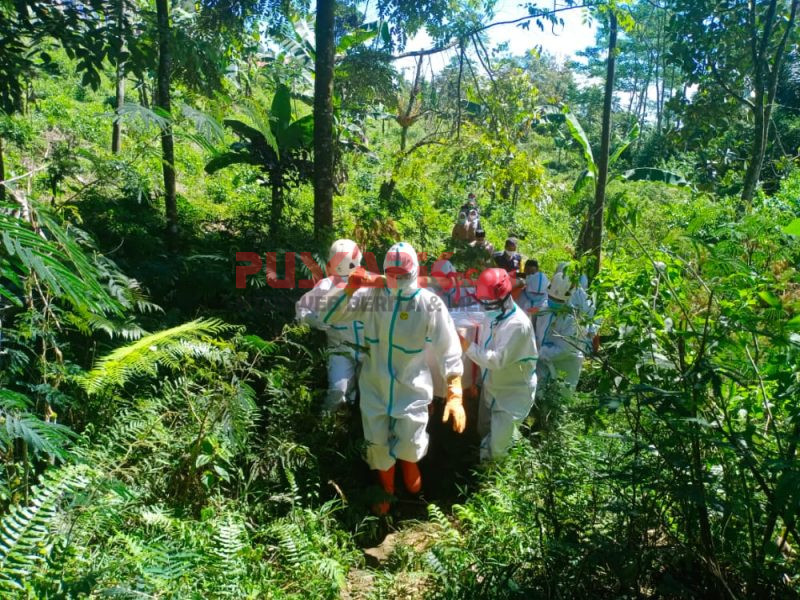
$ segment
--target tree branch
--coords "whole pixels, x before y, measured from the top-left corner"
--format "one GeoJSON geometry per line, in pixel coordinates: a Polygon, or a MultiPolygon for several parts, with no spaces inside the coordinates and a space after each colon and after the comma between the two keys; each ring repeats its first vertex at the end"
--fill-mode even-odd
{"type": "Polygon", "coordinates": [[[737,93],[729,87],[719,73],[713,61],[711,61],[710,66],[715,80],[718,85],[723,88],[724,91],[751,110],[755,110],[755,106],[754,103],[737,93]]]}
{"type": "Polygon", "coordinates": [[[792,0],[790,16],[785,30],[774,55],[772,71],[770,73],[770,80],[768,86],[767,105],[771,107],[774,101],[775,96],[777,92],[777,86],[780,69],[782,65],[785,48],[788,38],[793,28],[799,3],[798,0],[792,0]]]}
{"type": "MultiPolygon", "coordinates": [[[[588,8],[598,5],[590,2],[579,5],[561,7],[509,20],[495,22],[480,26],[466,32],[464,36],[469,37],[487,30],[494,27],[506,25],[516,24],[531,20],[549,16],[566,11],[583,8],[588,8]]],[[[462,40],[458,39],[444,46],[421,50],[408,52],[391,57],[391,60],[397,60],[410,57],[426,56],[438,53],[454,48],[460,44],[462,40]]]]}

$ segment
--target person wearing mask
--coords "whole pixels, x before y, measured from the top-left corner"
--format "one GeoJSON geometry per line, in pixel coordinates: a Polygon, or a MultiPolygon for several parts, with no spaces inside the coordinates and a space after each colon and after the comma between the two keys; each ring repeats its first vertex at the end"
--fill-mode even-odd
{"type": "Polygon", "coordinates": [[[524,270],[525,280],[524,286],[518,300],[518,304],[529,316],[535,324],[536,316],[538,312],[546,307],[547,303],[547,288],[549,284],[549,280],[547,276],[539,270],[538,260],[534,259],[530,259],[526,261],[524,270]]]}
{"type": "Polygon", "coordinates": [[[458,216],[457,221],[453,228],[451,235],[454,240],[465,242],[469,241],[469,226],[466,212],[462,211],[458,216]]]}
{"type": "Polygon", "coordinates": [[[356,243],[348,239],[340,239],[333,243],[329,251],[329,258],[326,268],[328,276],[322,279],[296,303],[296,319],[300,322],[325,331],[327,336],[328,348],[327,370],[328,374],[328,388],[323,407],[324,412],[334,412],[348,403],[354,403],[356,388],[356,373],[361,357],[361,349],[364,343],[362,322],[355,320],[334,325],[325,324],[318,316],[319,307],[325,295],[333,288],[346,282],[349,275],[361,263],[362,254],[356,243]]]}
{"type": "MultiPolygon", "coordinates": [[[[430,369],[426,363],[425,346],[429,343],[439,358],[438,364],[447,386],[443,423],[451,419],[454,431],[463,432],[466,421],[462,400],[461,377],[463,371],[459,341],[451,316],[434,293],[418,286],[418,262],[416,252],[410,244],[400,242],[390,248],[384,260],[384,276],[368,273],[361,267],[350,274],[346,287],[332,289],[326,297],[326,312],[323,317],[325,324],[339,324],[358,319],[364,323],[364,337],[370,349],[363,359],[359,379],[361,416],[365,439],[367,443],[366,459],[371,469],[376,471],[382,488],[389,497],[395,493],[395,464],[399,462],[405,487],[412,493],[418,493],[423,485],[417,462],[427,453],[429,441],[426,427],[433,394],[430,369]]],[[[375,513],[382,515],[389,511],[388,500],[374,506],[375,513]]]]}
{"type": "Polygon", "coordinates": [[[547,380],[562,377],[570,389],[574,390],[578,383],[584,357],[582,350],[583,341],[578,334],[578,327],[574,309],[569,303],[572,285],[563,267],[554,274],[548,288],[548,307],[538,313],[536,327],[539,356],[538,372],[540,389],[544,388],[547,380]]]}
{"type": "Polygon", "coordinates": [[[481,460],[496,459],[506,454],[516,435],[519,424],[526,418],[533,404],[537,383],[536,367],[537,353],[532,325],[529,318],[521,311],[511,297],[512,279],[508,272],[501,268],[491,268],[483,271],[477,279],[476,297],[486,310],[486,326],[482,327],[478,342],[474,343],[461,337],[460,341],[466,356],[482,369],[482,387],[479,408],[478,428],[482,439],[480,450],[481,460]]]}
{"type": "Polygon", "coordinates": [[[505,243],[504,252],[500,253],[500,252],[494,254],[494,259],[496,267],[504,269],[512,274],[512,278],[517,276],[521,265],[521,256],[517,252],[517,240],[511,236],[505,243]]]}
{"type": "Polygon", "coordinates": [[[479,227],[480,229],[480,222],[477,210],[473,208],[474,209],[470,209],[467,215],[467,241],[470,243],[474,242],[476,238],[476,232],[479,227]]]}
{"type": "Polygon", "coordinates": [[[467,215],[472,208],[479,214],[480,211],[477,202],[476,196],[474,193],[470,192],[467,197],[467,201],[461,206],[460,211],[465,212],[467,215]]]}

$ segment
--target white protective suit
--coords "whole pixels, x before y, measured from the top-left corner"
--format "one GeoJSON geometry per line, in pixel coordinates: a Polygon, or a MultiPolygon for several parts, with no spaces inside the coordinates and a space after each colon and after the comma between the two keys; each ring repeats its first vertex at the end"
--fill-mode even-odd
{"type": "Polygon", "coordinates": [[[597,332],[598,326],[594,319],[596,309],[594,301],[587,293],[588,281],[586,275],[581,275],[579,281],[578,285],[571,295],[569,301],[569,305],[575,309],[578,322],[578,338],[582,341],[581,350],[585,357],[592,355],[593,351],[592,340],[597,332]]]}
{"type": "Polygon", "coordinates": [[[478,424],[479,432],[483,437],[480,451],[482,460],[495,459],[507,453],[517,432],[517,427],[527,416],[533,405],[537,382],[536,368],[537,352],[531,321],[510,297],[505,301],[503,314],[483,326],[478,344],[472,343],[466,351],[468,357],[483,369],[483,382],[478,424]]]}
{"type": "Polygon", "coordinates": [[[535,322],[535,312],[531,313],[532,309],[543,310],[547,305],[547,290],[549,283],[548,277],[540,271],[526,277],[526,284],[517,300],[519,307],[535,322]]]}
{"type": "Polygon", "coordinates": [[[452,318],[433,292],[417,287],[418,262],[415,250],[408,244],[400,242],[391,247],[384,262],[384,268],[395,266],[405,267],[412,272],[412,279],[397,289],[386,287],[364,287],[356,291],[349,301],[343,289],[332,289],[326,297],[327,311],[322,319],[328,324],[338,324],[358,320],[364,322],[364,338],[369,349],[363,359],[359,377],[360,403],[364,433],[367,444],[367,458],[370,468],[384,471],[392,467],[397,459],[416,463],[426,454],[428,446],[426,427],[428,419],[428,406],[433,396],[431,373],[426,363],[425,348],[428,343],[438,356],[442,378],[462,375],[461,348],[452,318]]]}
{"type": "Polygon", "coordinates": [[[539,362],[537,369],[541,390],[549,378],[563,377],[569,387],[574,390],[578,383],[584,358],[582,351],[584,340],[579,332],[574,307],[570,305],[566,298],[569,290],[569,282],[562,272],[557,272],[551,282],[547,308],[538,314],[536,326],[537,344],[539,348],[539,362]],[[554,299],[553,294],[557,288],[558,292],[554,299]]]}
{"type": "Polygon", "coordinates": [[[323,330],[327,333],[328,351],[327,371],[328,375],[328,389],[323,409],[328,412],[335,411],[346,403],[355,403],[356,387],[356,375],[363,353],[361,349],[365,346],[364,333],[364,325],[361,321],[355,320],[334,324],[325,324],[319,316],[320,307],[324,305],[327,294],[338,285],[344,287],[346,280],[339,276],[323,278],[296,303],[296,319],[314,328],[323,330]]]}

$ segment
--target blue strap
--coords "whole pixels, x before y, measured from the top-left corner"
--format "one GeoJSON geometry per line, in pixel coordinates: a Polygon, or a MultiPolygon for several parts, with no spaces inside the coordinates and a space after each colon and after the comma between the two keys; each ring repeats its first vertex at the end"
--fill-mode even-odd
{"type": "Polygon", "coordinates": [[[339,306],[343,300],[347,297],[344,292],[337,300],[334,304],[332,308],[327,313],[323,320],[324,323],[327,323],[329,319],[339,306]]]}
{"type": "Polygon", "coordinates": [[[423,351],[423,349],[422,348],[418,349],[408,349],[400,345],[396,344],[392,344],[392,347],[403,352],[407,354],[415,354],[423,351]]]}

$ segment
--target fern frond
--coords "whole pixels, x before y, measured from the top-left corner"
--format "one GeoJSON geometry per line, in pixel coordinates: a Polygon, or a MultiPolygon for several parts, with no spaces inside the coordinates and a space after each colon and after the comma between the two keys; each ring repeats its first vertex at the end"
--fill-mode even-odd
{"type": "Polygon", "coordinates": [[[0,238],[6,251],[5,256],[0,256],[0,266],[3,272],[15,272],[17,279],[27,277],[33,272],[58,297],[64,298],[72,306],[100,314],[122,314],[122,306],[111,297],[98,278],[98,270],[83,250],[80,242],[88,240],[87,235],[73,227],[63,227],[45,211],[38,209],[35,217],[50,237],[33,230],[28,223],[13,216],[8,205],[0,205],[0,238]]]}
{"type": "Polygon", "coordinates": [[[43,453],[55,456],[63,460],[68,456],[66,447],[74,436],[72,430],[65,426],[57,423],[44,421],[36,415],[25,410],[33,404],[25,395],[9,390],[0,388],[0,450],[6,451],[14,439],[23,439],[32,451],[37,454],[43,453]]]}
{"type": "Polygon", "coordinates": [[[89,484],[88,467],[81,465],[75,465],[49,472],[42,484],[36,487],[28,505],[14,505],[0,523],[0,590],[23,590],[22,581],[28,577],[49,554],[49,544],[59,512],[59,505],[65,495],[85,489],[89,484]]]}
{"type": "Polygon", "coordinates": [[[244,526],[240,523],[228,518],[218,526],[214,536],[214,545],[212,553],[216,561],[215,565],[221,573],[226,573],[230,576],[242,573],[245,569],[244,565],[241,560],[241,554],[247,545],[247,535],[244,526]]]}
{"type": "Polygon", "coordinates": [[[234,328],[217,319],[198,319],[169,329],[145,336],[132,343],[117,349],[99,360],[93,369],[79,381],[89,394],[95,394],[110,388],[123,385],[133,377],[145,375],[155,376],[159,365],[164,365],[176,371],[189,358],[201,358],[218,362],[217,350],[226,345],[212,338],[234,328]]]}

